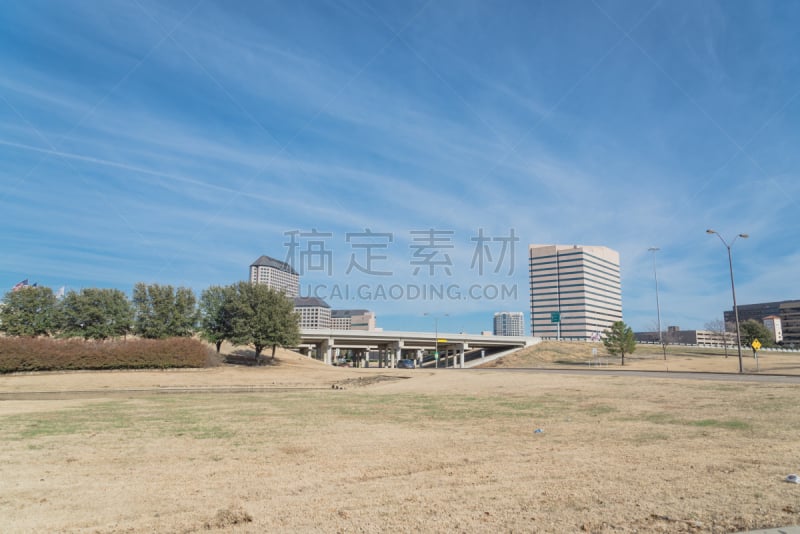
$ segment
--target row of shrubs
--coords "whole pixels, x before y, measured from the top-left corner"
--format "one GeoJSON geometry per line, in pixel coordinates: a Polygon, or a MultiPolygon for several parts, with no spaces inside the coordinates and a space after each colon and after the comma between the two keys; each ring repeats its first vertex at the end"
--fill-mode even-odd
{"type": "Polygon", "coordinates": [[[40,337],[36,338],[24,337],[0,337],[0,373],[66,370],[96,370],[162,368],[197,368],[210,366],[216,363],[215,353],[208,345],[196,339],[188,338],[171,338],[162,340],[144,339],[133,339],[109,341],[88,341],[73,339],[66,340],[40,337]]]}

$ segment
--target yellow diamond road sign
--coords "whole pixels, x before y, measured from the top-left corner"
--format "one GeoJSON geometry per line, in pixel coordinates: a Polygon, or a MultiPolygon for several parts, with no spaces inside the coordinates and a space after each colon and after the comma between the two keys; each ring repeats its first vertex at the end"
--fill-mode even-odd
{"type": "Polygon", "coordinates": [[[761,347],[762,346],[759,340],[755,338],[751,344],[751,347],[755,350],[759,350],[761,347]]]}

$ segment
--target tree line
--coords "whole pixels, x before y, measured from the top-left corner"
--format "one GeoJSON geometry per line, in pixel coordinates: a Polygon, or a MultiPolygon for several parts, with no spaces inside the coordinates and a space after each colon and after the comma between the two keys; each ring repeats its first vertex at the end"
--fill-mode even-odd
{"type": "Polygon", "coordinates": [[[136,283],[130,300],[120,289],[90,288],[70,291],[58,299],[50,287],[32,286],[10,291],[5,294],[0,311],[0,331],[9,336],[75,338],[87,340],[105,340],[133,335],[148,339],[162,339],[198,335],[215,345],[218,353],[223,342],[228,341],[235,345],[253,345],[258,359],[265,348],[272,347],[272,358],[278,346],[293,346],[300,342],[299,317],[294,310],[293,302],[282,293],[262,285],[240,282],[227,286],[211,286],[202,292],[199,301],[190,288],[167,285],[136,283]]]}

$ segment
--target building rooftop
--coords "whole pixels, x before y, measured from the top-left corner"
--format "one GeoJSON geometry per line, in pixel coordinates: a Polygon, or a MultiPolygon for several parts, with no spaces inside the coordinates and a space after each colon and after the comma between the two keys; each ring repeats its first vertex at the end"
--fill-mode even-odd
{"type": "Polygon", "coordinates": [[[251,264],[251,267],[256,266],[262,266],[269,267],[296,275],[298,273],[287,263],[265,255],[262,255],[256,260],[251,264]]]}
{"type": "Polygon", "coordinates": [[[348,317],[356,315],[361,315],[366,314],[371,312],[365,309],[336,309],[331,311],[331,317],[334,318],[348,317]]]}
{"type": "Polygon", "coordinates": [[[294,297],[294,307],[317,307],[330,308],[330,306],[323,300],[319,298],[315,297],[294,297]]]}

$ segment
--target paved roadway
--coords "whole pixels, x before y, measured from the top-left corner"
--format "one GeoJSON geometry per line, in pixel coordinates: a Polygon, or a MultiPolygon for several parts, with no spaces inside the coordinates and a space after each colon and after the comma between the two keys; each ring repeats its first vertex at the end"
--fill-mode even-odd
{"type": "Polygon", "coordinates": [[[551,374],[558,374],[602,376],[614,376],[618,377],[627,376],[668,379],[683,379],[740,382],[783,383],[800,384],[800,375],[753,374],[687,372],[622,370],[618,369],[612,370],[590,369],[559,369],[537,368],[473,368],[464,370],[469,371],[551,374]]]}
{"type": "Polygon", "coordinates": [[[741,532],[737,534],[800,534],[800,526],[794,525],[796,526],[790,526],[771,529],[763,529],[750,531],[746,532],[741,532]]]}

